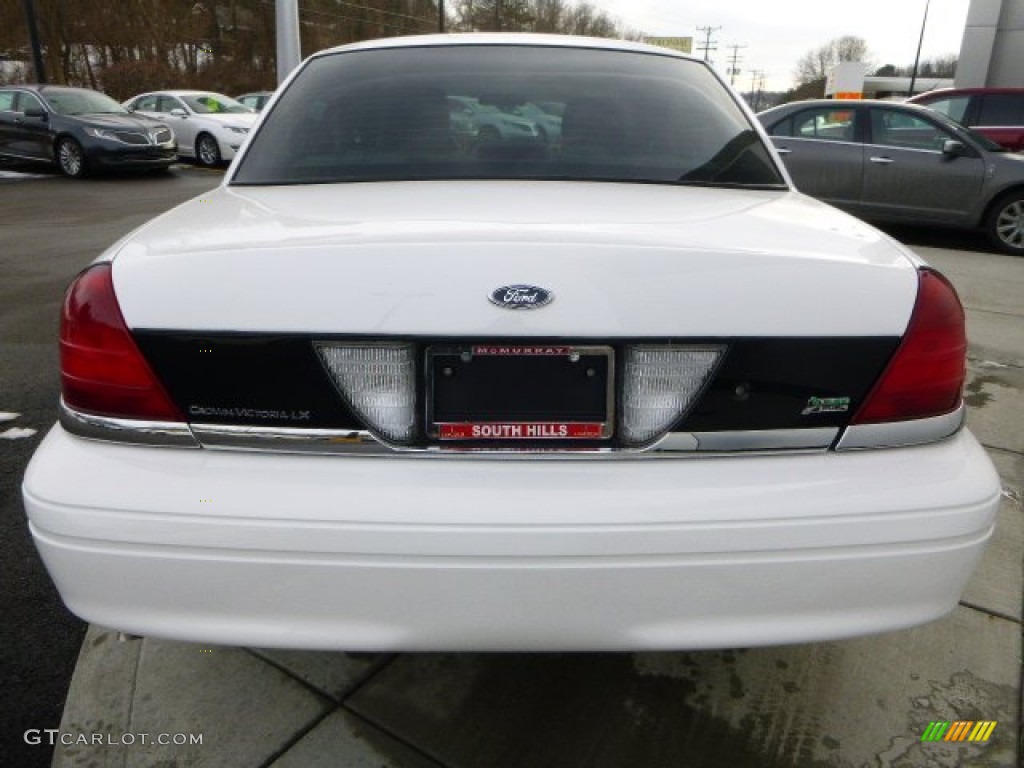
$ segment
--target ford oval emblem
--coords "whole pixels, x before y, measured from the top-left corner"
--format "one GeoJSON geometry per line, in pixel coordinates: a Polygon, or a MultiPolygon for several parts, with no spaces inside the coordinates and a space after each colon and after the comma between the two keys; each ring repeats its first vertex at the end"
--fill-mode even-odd
{"type": "Polygon", "coordinates": [[[551,291],[537,286],[529,285],[510,285],[500,287],[491,292],[489,299],[492,303],[502,308],[518,310],[523,309],[534,309],[542,307],[553,301],[554,295],[551,291]]]}

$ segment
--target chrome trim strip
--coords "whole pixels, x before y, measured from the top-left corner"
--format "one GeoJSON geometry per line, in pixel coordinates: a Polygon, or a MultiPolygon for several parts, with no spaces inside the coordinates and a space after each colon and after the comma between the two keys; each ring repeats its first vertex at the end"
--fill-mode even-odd
{"type": "Polygon", "coordinates": [[[858,141],[845,141],[807,137],[794,137],[769,135],[773,141],[794,141],[822,143],[870,148],[876,150],[905,151],[938,155],[944,154],[939,150],[911,147],[907,147],[883,144],[856,142],[858,141]]]}
{"type": "Polygon", "coordinates": [[[191,430],[203,448],[281,452],[329,454],[335,453],[360,454],[396,454],[410,449],[393,448],[381,441],[365,430],[342,430],[243,426],[212,424],[191,424],[191,430]]]}
{"type": "Polygon", "coordinates": [[[838,140],[825,138],[786,136],[769,134],[769,138],[772,140],[773,144],[777,141],[793,141],[821,143],[861,147],[867,146],[862,142],[856,141],[838,140]]]}
{"type": "MultiPolygon", "coordinates": [[[[608,447],[569,449],[526,448],[511,446],[503,449],[442,446],[416,447],[390,446],[364,430],[346,430],[258,427],[210,424],[185,424],[113,418],[84,413],[71,408],[61,401],[58,420],[68,432],[84,438],[143,445],[271,452],[409,457],[550,458],[665,458],[704,455],[746,455],[784,451],[824,451],[832,444],[840,430],[835,428],[684,433],[668,433],[653,445],[642,448],[612,448],[608,447]]],[[[854,450],[917,445],[944,439],[958,432],[964,425],[967,409],[962,405],[956,411],[941,416],[911,421],[851,426],[845,429],[835,450],[854,450]]]]}
{"type": "Polygon", "coordinates": [[[922,148],[899,146],[888,144],[866,143],[862,145],[866,148],[872,148],[885,151],[902,151],[938,155],[942,155],[941,150],[935,150],[922,148]]]}
{"type": "Polygon", "coordinates": [[[899,422],[857,425],[847,427],[836,446],[837,451],[877,448],[910,446],[939,441],[956,433],[963,427],[966,417],[966,408],[962,402],[958,409],[948,414],[928,418],[899,422]]]}
{"type": "Polygon", "coordinates": [[[164,422],[117,418],[89,414],[73,409],[61,399],[59,407],[58,418],[61,425],[67,432],[85,438],[105,441],[153,446],[199,448],[200,446],[187,424],[176,422],[164,422]]]}
{"type": "Polygon", "coordinates": [[[450,446],[409,447],[385,444],[367,430],[342,430],[237,426],[209,424],[194,424],[191,429],[203,447],[215,450],[234,450],[400,457],[465,457],[469,456],[506,458],[527,457],[574,458],[602,453],[611,456],[611,448],[571,450],[509,448],[504,450],[473,448],[454,448],[450,446]]]}
{"type": "Polygon", "coordinates": [[[826,449],[831,445],[840,430],[836,427],[816,428],[709,432],[687,433],[670,433],[654,445],[654,450],[677,452],[684,451],[695,452],[729,452],[826,449]]]}
{"type": "Polygon", "coordinates": [[[831,445],[839,430],[832,428],[723,432],[717,433],[669,433],[652,446],[641,448],[586,447],[553,449],[540,447],[477,448],[464,446],[434,445],[423,447],[388,446],[366,430],[341,430],[237,426],[209,424],[192,424],[192,432],[203,448],[237,450],[303,453],[422,457],[534,458],[666,458],[713,454],[726,455],[790,451],[825,450],[831,445]]]}

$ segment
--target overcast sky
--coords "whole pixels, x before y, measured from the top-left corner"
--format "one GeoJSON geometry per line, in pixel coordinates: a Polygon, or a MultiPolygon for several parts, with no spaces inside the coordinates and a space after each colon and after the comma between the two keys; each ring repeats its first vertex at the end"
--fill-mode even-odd
{"type": "MultiPolygon", "coordinates": [[[[768,90],[783,90],[791,87],[796,62],[808,51],[838,37],[852,35],[866,39],[873,65],[891,64],[902,66],[913,63],[927,0],[858,0],[839,2],[832,0],[591,0],[592,4],[616,17],[625,25],[652,36],[693,36],[695,46],[704,39],[697,27],[721,27],[712,37],[719,49],[710,55],[723,72],[732,50],[728,47],[736,44],[748,46],[739,51],[741,74],[737,77],[736,87],[749,91],[752,69],[766,72],[768,90]]],[[[969,0],[931,0],[921,55],[922,59],[959,52],[969,0]]]]}

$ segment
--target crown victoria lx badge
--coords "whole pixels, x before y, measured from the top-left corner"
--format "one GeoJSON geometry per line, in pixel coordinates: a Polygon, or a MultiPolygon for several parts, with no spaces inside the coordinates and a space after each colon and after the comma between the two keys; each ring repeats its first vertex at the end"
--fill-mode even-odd
{"type": "Polygon", "coordinates": [[[491,292],[489,299],[493,304],[506,309],[534,309],[542,307],[554,300],[554,294],[550,291],[537,286],[527,285],[509,285],[500,287],[491,292]]]}

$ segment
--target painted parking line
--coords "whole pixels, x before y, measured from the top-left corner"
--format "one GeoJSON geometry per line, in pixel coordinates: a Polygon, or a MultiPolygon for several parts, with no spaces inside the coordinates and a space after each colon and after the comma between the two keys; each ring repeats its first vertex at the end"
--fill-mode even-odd
{"type": "MultiPolygon", "coordinates": [[[[11,440],[28,438],[36,434],[37,430],[30,428],[24,428],[10,427],[0,433],[0,440],[11,440]]],[[[0,423],[14,421],[22,415],[15,412],[8,412],[0,411],[0,423]]]]}
{"type": "Polygon", "coordinates": [[[37,174],[12,171],[0,169],[0,181],[12,181],[34,179],[48,178],[47,174],[37,174]]]}

